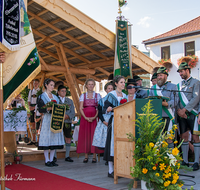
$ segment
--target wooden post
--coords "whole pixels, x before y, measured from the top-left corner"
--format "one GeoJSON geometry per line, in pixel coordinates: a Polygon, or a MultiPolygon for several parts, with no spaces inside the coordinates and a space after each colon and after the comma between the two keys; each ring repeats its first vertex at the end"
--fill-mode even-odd
{"type": "MultiPolygon", "coordinates": [[[[0,71],[1,69],[0,74],[0,139],[1,137],[0,141],[1,145],[0,146],[1,164],[1,178],[4,179],[5,175],[5,169],[4,152],[4,126],[3,109],[3,63],[0,63],[0,71]]],[[[1,190],[5,190],[5,182],[3,179],[1,182],[1,190]]]]}
{"type": "Polygon", "coordinates": [[[43,85],[43,84],[45,77],[45,73],[43,73],[41,79],[40,78],[40,82],[39,86],[42,87],[43,85]]]}
{"type": "Polygon", "coordinates": [[[78,114],[80,115],[79,104],[79,99],[76,91],[74,82],[70,71],[69,66],[65,53],[64,48],[62,44],[59,44],[59,45],[61,52],[62,57],[67,71],[68,72],[64,73],[66,79],[68,83],[69,88],[74,101],[75,106],[78,114]]]}
{"type": "Polygon", "coordinates": [[[80,91],[79,84],[78,85],[77,80],[75,74],[72,74],[73,79],[75,83],[77,91],[79,95],[80,98],[81,95],[81,89],[80,91]]]}

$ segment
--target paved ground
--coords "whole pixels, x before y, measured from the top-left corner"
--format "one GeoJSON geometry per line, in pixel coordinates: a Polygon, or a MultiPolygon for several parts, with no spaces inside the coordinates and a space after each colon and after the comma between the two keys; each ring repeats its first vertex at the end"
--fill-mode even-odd
{"type": "MultiPolygon", "coordinates": [[[[102,156],[100,161],[95,164],[91,163],[92,159],[92,154],[89,158],[89,162],[85,164],[85,163],[82,162],[84,158],[85,157],[74,157],[74,162],[72,163],[65,162],[64,159],[58,159],[57,164],[58,162],[59,166],[50,168],[44,165],[44,161],[40,161],[24,162],[23,164],[48,172],[55,174],[72,179],[83,182],[100,187],[112,190],[126,190],[128,189],[127,185],[129,184],[130,180],[130,179],[121,178],[118,180],[118,184],[114,184],[112,178],[108,178],[107,175],[108,170],[108,166],[105,165],[105,161],[103,161],[102,156]]],[[[189,189],[193,185],[195,190],[200,190],[200,170],[198,171],[193,172],[185,171],[181,170],[180,173],[184,175],[194,176],[196,178],[193,178],[186,176],[179,177],[185,181],[185,186],[184,184],[183,189],[187,188],[189,189]]],[[[138,189],[136,190],[140,190],[140,185],[138,182],[138,189]]],[[[8,190],[10,189],[5,189],[8,190]]]]}

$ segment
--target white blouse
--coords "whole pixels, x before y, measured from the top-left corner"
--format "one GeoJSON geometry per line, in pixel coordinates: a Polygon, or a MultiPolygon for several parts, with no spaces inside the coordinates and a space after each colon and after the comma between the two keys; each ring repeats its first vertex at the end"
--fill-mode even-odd
{"type": "MultiPolygon", "coordinates": [[[[81,94],[81,95],[79,99],[80,102],[83,102],[84,100],[84,94],[86,93],[81,94]]],[[[97,95],[97,101],[98,103],[101,98],[101,96],[98,92],[97,95]]],[[[96,98],[95,97],[95,92],[93,90],[93,98],[92,99],[96,98]]],[[[87,91],[86,94],[86,99],[88,99],[87,95],[87,91]]]]}

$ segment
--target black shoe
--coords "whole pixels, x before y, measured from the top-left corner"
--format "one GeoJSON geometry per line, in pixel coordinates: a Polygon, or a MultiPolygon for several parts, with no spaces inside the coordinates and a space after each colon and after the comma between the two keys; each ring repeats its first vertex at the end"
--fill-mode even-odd
{"type": "Polygon", "coordinates": [[[196,162],[195,162],[192,167],[193,167],[193,171],[195,171],[199,170],[199,164],[196,162]]]}
{"type": "Polygon", "coordinates": [[[35,145],[35,142],[31,141],[31,142],[26,145],[35,145]]]}
{"type": "Polygon", "coordinates": [[[53,162],[57,162],[57,158],[55,156],[53,159],[53,162]]]}
{"type": "Polygon", "coordinates": [[[65,161],[69,162],[73,162],[73,161],[70,157],[66,157],[68,158],[65,158],[65,161]]]}
{"type": "Polygon", "coordinates": [[[16,144],[19,145],[19,143],[20,142],[16,141],[16,144]]]}
{"type": "Polygon", "coordinates": [[[49,162],[45,163],[45,166],[52,167],[53,167],[52,162],[47,161],[49,162]]]}
{"type": "Polygon", "coordinates": [[[38,147],[38,142],[35,142],[35,146],[38,147]]]}
{"type": "Polygon", "coordinates": [[[114,171],[110,174],[108,171],[108,177],[113,178],[114,178],[114,171]]]}
{"type": "Polygon", "coordinates": [[[105,165],[108,165],[108,161],[107,162],[106,160],[105,165]]]}
{"type": "Polygon", "coordinates": [[[83,163],[87,163],[88,162],[88,158],[85,158],[83,161],[83,163]]]}
{"type": "Polygon", "coordinates": [[[186,166],[189,167],[189,163],[184,162],[183,160],[181,164],[182,166],[186,166]]]}
{"type": "Polygon", "coordinates": [[[58,164],[57,164],[53,161],[51,162],[53,166],[58,166],[58,164]]]}
{"type": "Polygon", "coordinates": [[[96,163],[97,162],[96,158],[93,158],[92,161],[92,163],[96,163]]]}

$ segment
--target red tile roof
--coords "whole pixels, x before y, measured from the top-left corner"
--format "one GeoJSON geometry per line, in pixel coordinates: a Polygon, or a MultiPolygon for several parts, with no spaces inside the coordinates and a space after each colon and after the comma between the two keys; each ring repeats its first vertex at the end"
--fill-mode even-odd
{"type": "Polygon", "coordinates": [[[155,40],[156,41],[158,39],[164,38],[171,37],[178,35],[189,33],[200,30],[200,16],[186,23],[171,30],[167,32],[162,34],[149,39],[143,41],[144,44],[149,41],[155,40]]]}

